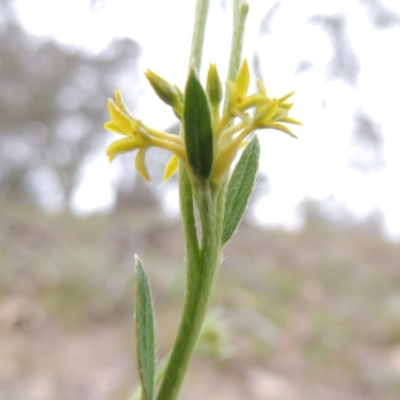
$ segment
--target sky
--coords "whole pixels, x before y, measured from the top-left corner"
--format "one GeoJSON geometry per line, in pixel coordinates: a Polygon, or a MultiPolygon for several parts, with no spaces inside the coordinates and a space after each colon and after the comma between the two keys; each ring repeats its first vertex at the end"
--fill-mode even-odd
{"type": "MultiPolygon", "coordinates": [[[[301,224],[297,210],[300,202],[305,198],[320,200],[334,198],[360,218],[377,209],[383,211],[388,237],[400,239],[400,192],[396,188],[400,175],[398,104],[400,60],[392,49],[398,49],[400,26],[378,31],[372,26],[366,8],[360,5],[360,0],[323,1],[319,0],[281,0],[281,5],[270,26],[271,35],[259,36],[262,19],[274,2],[262,0],[249,0],[250,10],[247,24],[243,55],[250,60],[258,53],[264,82],[270,95],[276,98],[295,89],[293,116],[303,122],[304,126],[293,129],[300,139],[294,140],[280,132],[264,131],[259,133],[262,149],[260,168],[268,177],[271,190],[258,200],[255,210],[258,222],[296,230],[301,224]],[[327,80],[325,71],[333,53],[329,38],[317,24],[310,24],[310,17],[317,14],[325,16],[346,15],[347,31],[361,66],[357,84],[353,87],[339,80],[327,80]],[[369,174],[362,173],[348,165],[354,150],[351,140],[352,116],[356,110],[365,110],[381,128],[384,138],[384,166],[369,174]],[[313,67],[301,74],[295,73],[301,59],[308,59],[313,67]]],[[[128,37],[138,41],[143,49],[139,68],[143,72],[148,68],[183,88],[186,76],[195,4],[195,0],[149,0],[145,1],[123,0],[96,0],[90,8],[90,1],[74,0],[16,0],[20,17],[26,29],[32,34],[50,36],[63,44],[82,47],[92,52],[100,52],[114,37],[128,37]]],[[[226,74],[226,61],[229,56],[231,15],[229,1],[213,0],[210,7],[203,60],[203,79],[208,62],[216,62],[222,77],[226,74]]],[[[94,160],[86,170],[86,183],[76,195],[76,209],[84,211],[106,208],[113,201],[110,183],[115,176],[114,164],[109,165],[105,157],[94,160]],[[89,196],[94,192],[101,195],[89,196]]],[[[141,96],[136,115],[149,125],[162,129],[174,122],[169,111],[149,89],[141,96]]],[[[177,211],[177,192],[172,190],[165,199],[171,213],[177,211]]],[[[387,0],[382,3],[400,12],[400,2],[387,0]]]]}

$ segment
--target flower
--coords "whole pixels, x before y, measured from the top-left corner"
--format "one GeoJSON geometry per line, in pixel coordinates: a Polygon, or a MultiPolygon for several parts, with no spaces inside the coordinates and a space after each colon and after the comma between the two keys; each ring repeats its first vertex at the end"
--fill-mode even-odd
{"type": "MultiPolygon", "coordinates": [[[[111,118],[104,126],[109,131],[119,134],[124,135],[125,137],[110,144],[107,149],[107,155],[110,162],[118,155],[130,151],[138,150],[135,160],[135,166],[140,175],[146,180],[150,180],[145,161],[145,155],[148,148],[152,146],[162,148],[171,151],[185,163],[187,164],[187,160],[182,139],[178,136],[170,134],[150,128],[143,124],[141,120],[135,119],[128,110],[124,102],[120,91],[116,90],[115,94],[116,102],[110,99],[108,101],[108,107],[111,118]]],[[[167,163],[168,171],[168,178],[173,174],[172,166],[167,163]]]]}
{"type": "Polygon", "coordinates": [[[289,117],[288,114],[293,104],[285,101],[294,94],[294,91],[278,99],[268,97],[265,87],[259,79],[256,79],[258,90],[255,94],[247,95],[250,79],[250,75],[248,65],[245,59],[240,69],[234,82],[230,81],[226,82],[226,87],[229,98],[227,110],[220,120],[215,130],[216,144],[215,158],[213,176],[214,181],[219,182],[225,177],[233,161],[241,147],[246,144],[246,140],[252,132],[258,129],[266,129],[270,128],[280,130],[297,139],[297,137],[284,123],[302,125],[301,122],[289,117]],[[235,118],[239,118],[239,122],[232,124],[235,118]]]}
{"type": "MultiPolygon", "coordinates": [[[[217,185],[221,184],[228,173],[231,165],[240,149],[247,144],[248,137],[257,129],[277,129],[295,138],[297,137],[285,124],[303,125],[298,121],[290,117],[289,112],[294,104],[286,101],[295,93],[291,92],[280,98],[270,98],[261,80],[256,79],[257,87],[257,93],[248,95],[250,76],[247,60],[244,60],[235,80],[226,82],[227,105],[221,117],[219,111],[219,104],[221,100],[220,85],[216,67],[213,63],[210,68],[207,86],[207,101],[211,107],[212,137],[213,145],[208,147],[213,152],[212,171],[208,179],[217,185]]],[[[148,148],[153,146],[165,149],[173,153],[165,168],[164,180],[168,180],[177,170],[179,161],[183,162],[192,182],[200,178],[192,171],[188,158],[188,154],[183,137],[152,129],[133,117],[125,105],[120,91],[116,90],[115,95],[116,103],[109,98],[108,105],[111,120],[104,125],[107,130],[126,136],[110,144],[106,152],[111,162],[118,154],[138,150],[135,160],[135,166],[141,176],[146,180],[150,180],[145,161],[145,155],[148,148]]],[[[171,85],[153,72],[147,71],[146,76],[158,96],[171,107],[177,117],[181,120],[185,114],[184,107],[185,93],[175,86],[171,85]]],[[[199,152],[207,150],[198,147],[199,152]]],[[[184,134],[190,135],[191,131],[184,134]]]]}

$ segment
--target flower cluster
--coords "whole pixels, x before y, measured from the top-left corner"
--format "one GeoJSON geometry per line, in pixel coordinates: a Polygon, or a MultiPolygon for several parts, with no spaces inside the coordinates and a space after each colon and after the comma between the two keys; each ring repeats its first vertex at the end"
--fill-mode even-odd
{"type": "Polygon", "coordinates": [[[152,146],[161,148],[173,152],[175,156],[170,161],[167,165],[165,172],[165,181],[173,175],[177,168],[179,158],[188,166],[182,139],[178,136],[150,128],[143,124],[141,120],[135,119],[128,110],[124,102],[120,91],[116,90],[115,94],[116,102],[110,99],[108,101],[108,107],[111,118],[104,126],[108,130],[125,136],[125,137],[110,144],[107,149],[107,155],[110,162],[118,155],[129,151],[138,150],[135,160],[135,166],[140,175],[146,180],[150,180],[145,161],[145,154],[148,148],[152,146]]]}
{"type": "MultiPolygon", "coordinates": [[[[247,95],[250,79],[248,64],[244,61],[234,81],[229,81],[225,84],[228,100],[221,116],[220,111],[222,95],[221,85],[215,65],[211,65],[209,70],[205,95],[207,100],[212,130],[212,146],[208,148],[212,151],[212,165],[210,179],[217,184],[222,182],[238,152],[246,143],[250,134],[256,130],[273,128],[285,132],[291,136],[296,137],[285,124],[302,124],[288,115],[293,104],[286,101],[294,94],[292,92],[278,99],[268,97],[265,87],[259,79],[256,80],[258,89],[256,94],[247,95]]],[[[138,150],[135,161],[135,167],[144,179],[150,180],[145,161],[145,153],[150,146],[159,147],[174,153],[166,166],[163,179],[167,180],[177,171],[179,160],[183,163],[192,181],[196,179],[196,174],[193,170],[186,147],[188,142],[184,140],[184,136],[178,136],[150,128],[132,116],[125,105],[120,93],[117,89],[115,96],[116,102],[109,99],[108,104],[111,120],[105,124],[105,129],[126,136],[114,142],[108,147],[107,152],[110,162],[119,154],[134,150],[138,150]]],[[[176,116],[183,122],[186,113],[185,106],[194,104],[186,101],[187,94],[150,71],[146,71],[146,76],[159,97],[172,108],[176,116]]],[[[202,147],[195,150],[201,153],[202,147]]],[[[185,136],[192,132],[184,132],[185,136]]]]}

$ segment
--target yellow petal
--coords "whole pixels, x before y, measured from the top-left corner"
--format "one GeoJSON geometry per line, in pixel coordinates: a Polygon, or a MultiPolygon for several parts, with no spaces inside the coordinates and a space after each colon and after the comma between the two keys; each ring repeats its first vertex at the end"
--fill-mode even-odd
{"type": "Polygon", "coordinates": [[[139,146],[138,142],[135,138],[131,137],[121,139],[114,142],[109,145],[106,152],[110,162],[118,155],[127,152],[137,149],[139,146]]]}
{"type": "Polygon", "coordinates": [[[295,93],[294,91],[291,92],[278,99],[279,104],[282,104],[283,103],[295,93]]]}
{"type": "Polygon", "coordinates": [[[273,123],[268,123],[263,125],[264,128],[270,128],[282,131],[282,132],[286,133],[292,137],[297,139],[297,136],[292,132],[284,125],[277,123],[271,122],[273,123]]]}
{"type": "Polygon", "coordinates": [[[126,133],[124,134],[131,134],[131,130],[132,130],[131,124],[132,120],[124,113],[122,112],[120,108],[119,109],[112,99],[108,99],[108,107],[110,115],[112,119],[121,131],[126,133]]]}
{"type": "Polygon", "coordinates": [[[244,60],[236,78],[237,94],[236,94],[238,98],[243,99],[247,93],[250,81],[250,75],[247,61],[245,60],[244,60]]]}
{"type": "Polygon", "coordinates": [[[104,124],[104,128],[108,130],[109,131],[116,133],[127,135],[126,133],[121,130],[115,122],[111,120],[104,124]]]}
{"type": "Polygon", "coordinates": [[[277,100],[273,99],[271,102],[258,110],[259,114],[259,115],[256,122],[257,124],[264,125],[268,123],[268,122],[272,120],[277,112],[279,106],[277,100]]]}
{"type": "Polygon", "coordinates": [[[256,82],[258,89],[258,93],[266,97],[267,97],[267,94],[266,89],[264,85],[260,79],[258,78],[256,78],[256,82]]]}
{"type": "Polygon", "coordinates": [[[126,105],[124,101],[121,93],[119,89],[116,89],[115,94],[117,105],[126,115],[132,119],[134,119],[133,115],[131,114],[126,105]]]}
{"type": "Polygon", "coordinates": [[[229,144],[217,154],[213,170],[213,178],[215,182],[221,182],[224,177],[227,173],[237,153],[240,148],[242,143],[238,143],[232,140],[229,144]]]}
{"type": "Polygon", "coordinates": [[[275,113],[274,117],[272,119],[275,121],[280,121],[288,116],[288,112],[284,109],[280,107],[279,106],[275,113]]]}
{"type": "Polygon", "coordinates": [[[260,94],[254,94],[244,98],[244,100],[240,106],[240,110],[245,110],[251,107],[264,104],[270,102],[270,100],[266,97],[260,94]]]}
{"type": "Polygon", "coordinates": [[[290,117],[286,117],[279,120],[282,122],[289,123],[302,126],[303,125],[302,122],[290,117]]]}
{"type": "Polygon", "coordinates": [[[294,104],[295,103],[281,103],[279,107],[284,109],[288,111],[290,111],[290,110],[294,104]]]}
{"type": "Polygon", "coordinates": [[[166,165],[164,172],[164,177],[163,179],[165,183],[167,181],[177,172],[179,163],[179,158],[177,155],[173,155],[169,160],[166,165]]]}
{"type": "Polygon", "coordinates": [[[148,181],[151,181],[150,177],[147,170],[145,163],[145,153],[147,149],[143,146],[138,152],[135,158],[135,166],[142,178],[148,181]]]}

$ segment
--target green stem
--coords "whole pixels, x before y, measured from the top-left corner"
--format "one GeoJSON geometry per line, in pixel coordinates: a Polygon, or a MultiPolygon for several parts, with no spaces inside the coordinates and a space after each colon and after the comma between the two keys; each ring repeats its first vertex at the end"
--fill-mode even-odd
{"type": "MultiPolygon", "coordinates": [[[[180,205],[185,241],[186,265],[188,266],[198,262],[199,254],[199,248],[194,210],[193,189],[187,171],[180,161],[179,170],[179,189],[180,205]]],[[[190,60],[190,64],[194,63],[198,73],[200,71],[205,29],[209,5],[209,0],[197,0],[196,4],[195,21],[193,30],[190,60]]],[[[183,131],[183,125],[181,125],[181,137],[185,134],[183,131]]]]}
{"type": "MultiPolygon", "coordinates": [[[[219,190],[211,186],[209,182],[204,182],[193,188],[184,166],[180,162],[179,175],[179,183],[180,203],[186,249],[187,282],[183,312],[178,332],[160,389],[157,396],[157,400],[176,400],[202,328],[215,275],[221,261],[221,241],[226,189],[226,181],[219,190]],[[194,197],[195,197],[200,219],[202,237],[200,248],[199,245],[194,207],[194,197]]],[[[248,6],[240,0],[235,0],[234,7],[234,22],[229,76],[233,79],[239,67],[241,51],[243,40],[244,22],[246,18],[248,6]]],[[[190,61],[200,73],[202,51],[209,0],[197,0],[195,22],[193,34],[190,61]]]]}
{"type": "Polygon", "coordinates": [[[202,53],[206,23],[209,5],[209,0],[197,0],[196,5],[195,19],[193,33],[192,38],[192,42],[190,58],[189,63],[189,70],[193,62],[198,74],[201,68],[202,53]]]}
{"type": "MultiPolygon", "coordinates": [[[[185,253],[186,259],[187,283],[184,308],[178,333],[157,398],[159,400],[173,400],[177,398],[191,357],[193,353],[203,322],[207,306],[209,294],[211,290],[214,273],[200,274],[204,260],[203,253],[199,248],[194,207],[193,188],[184,166],[180,162],[179,171],[179,188],[180,204],[185,243],[185,253]],[[195,279],[200,276],[200,280],[195,279]]],[[[192,39],[192,44],[190,58],[190,64],[194,63],[195,68],[200,71],[205,29],[209,4],[209,0],[197,0],[196,7],[195,21],[192,39]]],[[[210,271],[216,268],[211,267],[210,271]]],[[[181,135],[186,134],[181,131],[181,135]]]]}
{"type": "Polygon", "coordinates": [[[215,275],[221,260],[221,241],[222,221],[218,198],[207,183],[196,189],[198,206],[202,228],[202,245],[199,254],[198,262],[187,263],[187,284],[184,308],[178,333],[163,381],[158,394],[157,400],[176,400],[180,390],[184,376],[195,348],[202,326],[205,317],[210,294],[215,275]]]}
{"type": "Polygon", "coordinates": [[[245,28],[245,24],[247,16],[249,9],[248,3],[243,0],[234,0],[233,13],[233,28],[231,46],[230,61],[228,73],[228,80],[234,80],[235,77],[240,66],[242,53],[244,32],[245,28]]]}
{"type": "MultiPolygon", "coordinates": [[[[233,28],[231,46],[229,65],[227,80],[234,81],[240,66],[242,54],[244,32],[245,28],[245,24],[247,16],[249,9],[248,3],[243,0],[234,0],[233,9],[233,28]]],[[[226,95],[224,106],[224,113],[226,113],[229,99],[226,95]]]]}

